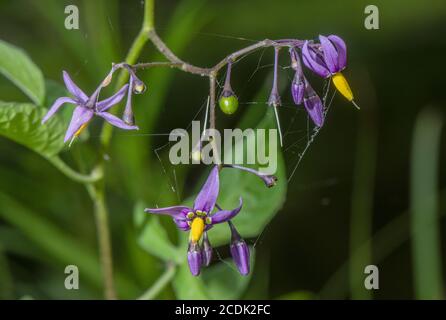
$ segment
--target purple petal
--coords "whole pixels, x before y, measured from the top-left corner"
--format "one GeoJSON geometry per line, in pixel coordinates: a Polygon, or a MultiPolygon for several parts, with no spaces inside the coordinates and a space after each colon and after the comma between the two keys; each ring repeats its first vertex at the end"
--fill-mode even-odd
{"type": "Polygon", "coordinates": [[[239,201],[239,207],[236,208],[232,210],[222,210],[217,212],[213,215],[211,217],[212,224],[216,224],[228,221],[229,220],[236,216],[240,211],[242,207],[243,203],[242,198],[240,198],[239,201]]]}
{"type": "Polygon", "coordinates": [[[99,112],[103,112],[107,110],[114,105],[120,102],[125,95],[127,90],[128,84],[126,84],[116,93],[112,96],[108,98],[98,102],[96,105],[97,109],[99,112]]]}
{"type": "Polygon", "coordinates": [[[198,243],[190,243],[189,246],[187,256],[189,268],[193,276],[197,276],[200,274],[200,270],[202,263],[202,256],[200,248],[198,243]]]}
{"type": "Polygon", "coordinates": [[[192,211],[192,209],[188,207],[184,206],[170,206],[172,207],[156,208],[148,208],[144,209],[144,212],[149,213],[155,214],[168,215],[177,220],[183,220],[186,218],[186,214],[190,211],[192,211]]]}
{"type": "Polygon", "coordinates": [[[250,255],[249,248],[246,243],[245,241],[241,240],[230,245],[230,249],[231,255],[241,275],[248,275],[250,271],[250,255]]]}
{"type": "Polygon", "coordinates": [[[81,126],[90,121],[94,114],[93,110],[83,107],[78,106],[74,109],[71,121],[65,135],[64,142],[66,142],[71,139],[76,132],[81,128],[81,126]]]}
{"type": "Polygon", "coordinates": [[[52,116],[56,113],[63,104],[67,103],[76,104],[76,101],[68,97],[60,97],[55,101],[46,114],[43,118],[41,122],[43,124],[52,116]]]}
{"type": "Polygon", "coordinates": [[[212,252],[212,247],[208,238],[207,232],[206,231],[203,235],[203,240],[202,259],[203,260],[202,262],[204,266],[209,266],[210,263],[212,259],[212,255],[213,251],[212,252]]]}
{"type": "Polygon", "coordinates": [[[194,210],[200,210],[209,213],[211,213],[215,205],[219,190],[219,171],[218,166],[214,166],[200,192],[197,196],[194,203],[194,210]]]}
{"type": "Polygon", "coordinates": [[[326,64],[328,68],[332,74],[339,72],[340,70],[338,63],[338,54],[333,44],[329,41],[327,37],[320,35],[319,38],[323,51],[324,59],[326,64]]]}
{"type": "Polygon", "coordinates": [[[336,48],[338,55],[338,65],[340,69],[340,71],[344,69],[346,67],[347,61],[347,47],[343,39],[342,40],[339,36],[333,35],[329,35],[328,38],[334,45],[336,48]]]}
{"type": "Polygon", "coordinates": [[[322,102],[320,98],[312,88],[309,84],[310,83],[306,82],[306,89],[304,101],[304,105],[308,113],[315,124],[316,126],[320,127],[323,125],[324,121],[323,106],[322,102]]]}
{"type": "Polygon", "coordinates": [[[330,73],[325,64],[322,60],[314,50],[314,49],[309,47],[309,44],[307,40],[303,45],[302,50],[302,55],[304,64],[311,70],[315,73],[322,77],[327,78],[330,74],[330,73]]]}
{"type": "Polygon", "coordinates": [[[98,112],[97,115],[103,118],[112,125],[125,130],[138,130],[139,128],[137,126],[131,125],[126,124],[123,120],[109,113],[105,112],[98,112]]]}
{"type": "Polygon", "coordinates": [[[81,102],[86,102],[88,98],[86,94],[73,82],[69,75],[66,71],[63,71],[63,79],[66,87],[69,92],[76,98],[81,102]]]}
{"type": "Polygon", "coordinates": [[[240,236],[232,222],[228,221],[229,226],[231,231],[231,240],[230,251],[234,261],[239,271],[243,276],[249,274],[250,268],[250,257],[249,248],[244,240],[240,236]]]}
{"type": "Polygon", "coordinates": [[[178,228],[179,229],[183,231],[187,231],[190,230],[190,227],[187,221],[188,220],[174,219],[174,222],[178,228]]]}

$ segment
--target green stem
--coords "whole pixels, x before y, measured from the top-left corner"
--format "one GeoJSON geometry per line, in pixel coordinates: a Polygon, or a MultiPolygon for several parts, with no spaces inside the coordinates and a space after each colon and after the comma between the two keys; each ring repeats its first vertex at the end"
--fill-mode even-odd
{"type": "MultiPolygon", "coordinates": [[[[151,29],[152,31],[154,24],[154,0],[145,0],[144,19],[142,27],[139,33],[135,39],[126,57],[125,62],[130,65],[135,64],[144,46],[149,38],[148,34],[151,29]]],[[[101,134],[101,142],[104,152],[107,150],[110,142],[113,128],[110,124],[104,122],[101,134]]],[[[121,72],[116,84],[116,88],[120,88],[126,81],[128,77],[128,72],[121,72]]]]}
{"type": "Polygon", "coordinates": [[[89,185],[88,189],[90,190],[91,197],[94,202],[94,209],[98,240],[100,251],[100,258],[102,269],[104,285],[104,294],[107,300],[115,300],[117,297],[114,285],[113,274],[113,268],[112,253],[110,235],[108,218],[109,214],[107,208],[103,191],[103,187],[100,187],[89,185]]]}
{"type": "Polygon", "coordinates": [[[167,284],[171,281],[175,274],[176,270],[174,263],[168,263],[167,268],[165,271],[150,288],[139,297],[138,300],[149,300],[154,299],[167,284]]]}
{"type": "Polygon", "coordinates": [[[102,179],[103,175],[102,171],[99,167],[92,171],[92,173],[88,175],[82,174],[74,170],[70,167],[58,156],[46,158],[46,159],[65,175],[74,181],[81,183],[93,183],[102,179]]]}
{"type": "Polygon", "coordinates": [[[438,187],[440,148],[440,143],[442,124],[442,116],[438,110],[431,108],[423,109],[417,119],[414,132],[411,160],[411,182],[410,186],[411,200],[410,210],[411,216],[411,229],[413,234],[412,247],[413,270],[415,293],[417,299],[439,299],[443,297],[440,229],[438,223],[439,210],[438,187]]]}
{"type": "Polygon", "coordinates": [[[377,141],[375,114],[374,104],[370,104],[371,107],[361,113],[361,117],[359,130],[357,138],[357,147],[353,184],[351,206],[350,231],[350,252],[349,279],[351,295],[351,299],[359,299],[363,300],[372,298],[372,290],[367,290],[364,286],[364,270],[366,266],[372,264],[372,248],[371,244],[365,245],[372,236],[372,225],[373,205],[374,183],[376,160],[377,141]],[[359,246],[362,250],[358,251],[359,246]]]}
{"type": "MultiPolygon", "coordinates": [[[[114,286],[113,275],[113,269],[112,250],[109,227],[108,217],[109,215],[105,199],[105,184],[103,179],[97,183],[93,183],[87,184],[87,189],[94,204],[95,215],[98,237],[98,241],[101,259],[101,263],[103,275],[105,296],[108,299],[117,299],[114,286]]],[[[153,28],[154,14],[154,0],[145,0],[144,19],[141,30],[135,39],[127,55],[125,62],[129,64],[134,64],[138,58],[142,50],[148,39],[148,32],[153,28]]],[[[102,153],[105,154],[108,150],[112,134],[112,126],[104,122],[101,134],[101,139],[102,153]]],[[[117,88],[121,87],[127,79],[127,73],[121,73],[116,84],[117,88]]],[[[100,172],[104,172],[104,157],[101,157],[96,169],[100,172]]]]}

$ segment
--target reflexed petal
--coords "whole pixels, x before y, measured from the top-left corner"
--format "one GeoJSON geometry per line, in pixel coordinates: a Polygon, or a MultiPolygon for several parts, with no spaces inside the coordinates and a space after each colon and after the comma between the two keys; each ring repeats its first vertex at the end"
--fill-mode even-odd
{"type": "Polygon", "coordinates": [[[97,115],[103,118],[112,125],[122,129],[129,130],[138,130],[139,128],[137,126],[131,125],[126,124],[123,120],[109,113],[105,112],[98,112],[97,115]]]}
{"type": "Polygon", "coordinates": [[[346,66],[347,62],[347,47],[343,39],[342,40],[339,36],[333,35],[331,35],[327,37],[334,45],[336,48],[338,55],[338,65],[340,69],[339,71],[343,70],[346,66]]]}
{"type": "Polygon", "coordinates": [[[123,121],[129,125],[133,125],[135,121],[134,118],[132,107],[132,103],[133,85],[133,77],[130,77],[129,85],[128,88],[127,99],[124,112],[123,115],[123,121]]]}
{"type": "Polygon", "coordinates": [[[338,58],[338,54],[333,44],[329,41],[327,37],[320,35],[319,37],[320,41],[323,51],[324,59],[327,66],[331,73],[333,74],[339,71],[338,58]]]}
{"type": "Polygon", "coordinates": [[[210,263],[212,259],[212,254],[213,252],[212,247],[208,238],[207,233],[206,231],[203,236],[203,240],[202,259],[203,260],[202,262],[204,266],[209,266],[210,263]]]}
{"type": "Polygon", "coordinates": [[[116,93],[112,96],[108,98],[98,102],[96,106],[98,111],[103,112],[107,110],[114,105],[120,102],[125,95],[127,90],[128,84],[126,84],[116,93]]]}
{"type": "Polygon", "coordinates": [[[144,209],[144,212],[148,213],[157,214],[168,215],[178,220],[183,220],[186,218],[186,214],[190,211],[191,211],[191,208],[184,206],[170,206],[172,207],[156,208],[148,208],[144,209]]]}
{"type": "Polygon", "coordinates": [[[187,231],[191,228],[190,227],[186,220],[176,219],[174,219],[174,221],[178,228],[183,231],[187,231]]]}
{"type": "Polygon", "coordinates": [[[235,227],[231,221],[228,221],[229,226],[231,231],[231,242],[230,249],[231,255],[239,271],[243,275],[249,274],[250,268],[250,257],[249,248],[246,243],[241,237],[237,231],[235,227]]]}
{"type": "Polygon", "coordinates": [[[194,209],[204,211],[208,213],[211,213],[215,205],[219,190],[219,171],[218,166],[214,166],[200,192],[197,196],[194,203],[194,209]]]}
{"type": "Polygon", "coordinates": [[[66,103],[76,104],[76,101],[68,97],[61,97],[57,99],[50,108],[44,117],[41,122],[43,124],[53,115],[57,112],[62,105],[66,103]]]}
{"type": "Polygon", "coordinates": [[[236,216],[240,211],[242,207],[243,203],[242,198],[240,198],[239,201],[239,207],[236,208],[232,210],[222,210],[217,212],[213,215],[211,216],[212,222],[212,224],[216,224],[228,221],[229,220],[236,216]]]}
{"type": "Polygon", "coordinates": [[[187,256],[189,268],[193,276],[198,276],[200,273],[200,271],[202,263],[202,256],[199,244],[197,243],[190,243],[189,246],[187,256]]]}
{"type": "Polygon", "coordinates": [[[63,79],[66,87],[69,92],[76,98],[81,102],[86,102],[86,101],[88,98],[86,94],[73,82],[69,75],[66,71],[63,71],[63,79]]]}
{"type": "Polygon", "coordinates": [[[306,89],[304,101],[304,105],[308,113],[315,124],[316,126],[320,127],[322,126],[324,122],[323,105],[321,99],[307,82],[306,85],[306,89]]]}
{"type": "Polygon", "coordinates": [[[71,139],[76,132],[81,128],[81,126],[90,121],[94,114],[93,110],[83,107],[78,106],[74,110],[71,121],[65,135],[64,142],[66,142],[71,139]]]}
{"type": "Polygon", "coordinates": [[[310,48],[309,45],[308,41],[306,41],[303,46],[302,49],[302,54],[304,64],[311,70],[320,76],[325,78],[329,76],[330,72],[327,68],[324,62],[318,55],[313,48],[310,48]]]}
{"type": "Polygon", "coordinates": [[[248,275],[250,271],[250,255],[249,248],[244,240],[243,240],[230,244],[230,249],[231,255],[241,275],[248,275]]]}

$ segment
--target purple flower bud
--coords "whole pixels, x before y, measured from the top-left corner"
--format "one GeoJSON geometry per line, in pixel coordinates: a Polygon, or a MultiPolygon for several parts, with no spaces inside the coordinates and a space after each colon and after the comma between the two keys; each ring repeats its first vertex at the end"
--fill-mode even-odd
{"type": "Polygon", "coordinates": [[[231,231],[231,240],[230,251],[233,259],[241,275],[248,275],[250,271],[250,256],[249,249],[246,243],[240,236],[231,221],[228,221],[231,231]]]}
{"type": "Polygon", "coordinates": [[[211,244],[208,238],[207,232],[204,232],[203,237],[203,243],[202,256],[202,260],[203,266],[209,266],[210,263],[212,259],[212,254],[213,252],[211,244]]]}
{"type": "Polygon", "coordinates": [[[198,243],[190,242],[189,245],[187,257],[190,271],[193,276],[197,276],[200,274],[200,270],[202,263],[202,256],[200,247],[198,243]]]}
{"type": "Polygon", "coordinates": [[[303,77],[299,76],[298,72],[297,71],[291,85],[291,89],[293,100],[296,105],[301,105],[303,101],[304,98],[305,84],[303,77]]]}
{"type": "Polygon", "coordinates": [[[304,96],[305,86],[305,80],[301,64],[300,58],[295,48],[290,48],[291,67],[296,71],[294,78],[291,85],[291,90],[293,99],[295,104],[298,105],[302,104],[304,96]]]}

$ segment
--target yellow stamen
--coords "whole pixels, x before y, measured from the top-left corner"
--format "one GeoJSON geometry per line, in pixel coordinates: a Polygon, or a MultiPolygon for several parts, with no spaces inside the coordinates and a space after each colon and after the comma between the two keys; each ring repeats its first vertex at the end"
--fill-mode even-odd
{"type": "Polygon", "coordinates": [[[85,123],[78,129],[74,135],[76,137],[78,137],[87,126],[89,124],[87,123],[89,122],[85,123]]]}
{"type": "Polygon", "coordinates": [[[197,243],[200,240],[204,230],[205,225],[203,219],[198,217],[194,219],[191,224],[190,239],[193,243],[197,243]]]}
{"type": "Polygon", "coordinates": [[[337,73],[332,76],[332,80],[337,90],[349,101],[353,101],[353,94],[349,85],[347,81],[344,76],[340,73],[337,73]]]}

